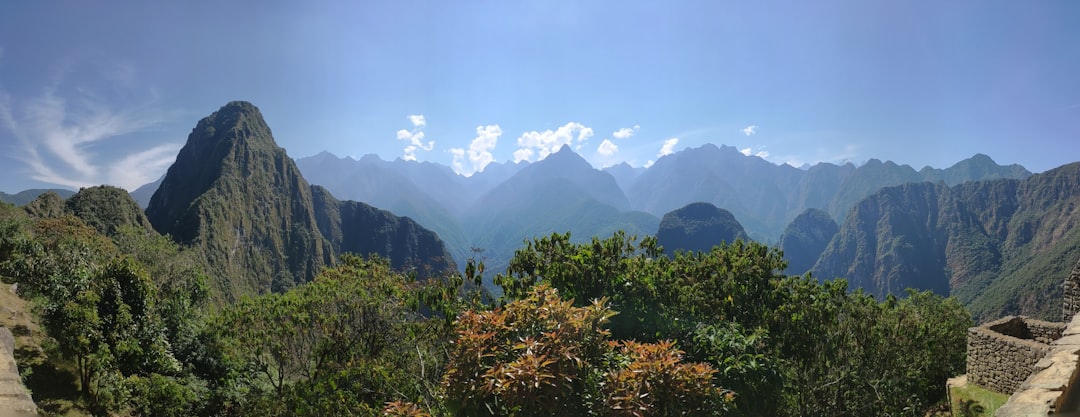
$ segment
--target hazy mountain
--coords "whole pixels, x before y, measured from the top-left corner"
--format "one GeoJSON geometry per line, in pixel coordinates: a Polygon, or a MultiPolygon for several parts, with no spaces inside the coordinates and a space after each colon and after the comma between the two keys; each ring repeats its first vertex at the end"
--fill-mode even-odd
{"type": "Polygon", "coordinates": [[[723,242],[733,242],[737,239],[748,239],[746,232],[732,214],[726,210],[717,207],[709,203],[700,202],[687,205],[664,215],[660,222],[656,235],[659,244],[664,247],[665,253],[672,255],[677,251],[708,252],[715,246],[723,242]]]}
{"type": "Polygon", "coordinates": [[[970,181],[1003,178],[1025,178],[1031,173],[1017,165],[1001,166],[981,153],[945,169],[925,168],[919,172],[909,166],[873,159],[862,165],[820,163],[804,169],[770,163],[756,156],[744,155],[733,147],[707,144],[697,148],[689,148],[661,158],[632,181],[626,191],[633,208],[658,215],[694,201],[705,201],[730,211],[746,228],[751,238],[772,243],[797,215],[810,208],[824,209],[834,218],[842,220],[856,203],[884,187],[914,182],[943,181],[949,185],[970,181]]]}
{"type": "Polygon", "coordinates": [[[811,270],[814,265],[831,240],[838,232],[839,226],[824,210],[810,208],[805,211],[794,219],[785,229],[779,240],[778,247],[784,251],[784,256],[788,263],[787,273],[795,275],[801,275],[811,270]]]}
{"type": "Polygon", "coordinates": [[[130,192],[131,197],[144,209],[148,206],[152,197],[164,179],[164,175],[163,175],[153,182],[145,184],[130,192]]]}
{"type": "Polygon", "coordinates": [[[641,236],[651,234],[658,226],[658,218],[646,213],[628,211],[629,203],[610,174],[595,169],[567,146],[558,152],[525,167],[507,180],[480,197],[467,212],[462,223],[470,235],[473,246],[484,249],[490,270],[501,272],[514,251],[522,245],[523,239],[543,236],[556,232],[571,232],[573,241],[581,241],[596,236],[608,236],[618,230],[641,236]]]}
{"type": "Polygon", "coordinates": [[[1051,319],[1060,317],[1061,283],[1080,256],[1080,200],[1080,164],[1070,164],[1022,180],[1006,179],[963,183],[952,187],[932,183],[910,184],[882,189],[853,208],[813,269],[819,278],[846,277],[855,285],[876,294],[899,293],[906,287],[917,287],[957,296],[977,318],[993,318],[1005,314],[1024,314],[1051,319]]]}
{"type": "Polygon", "coordinates": [[[8,194],[0,191],[0,201],[19,206],[23,206],[28,204],[43,194],[48,192],[52,192],[62,199],[66,199],[73,195],[76,192],[66,189],[29,189],[13,194],[8,194]]]}
{"type": "MultiPolygon", "coordinates": [[[[397,265],[414,262],[432,246],[442,247],[441,241],[431,235],[418,236],[405,242],[366,246],[344,244],[344,231],[340,242],[328,240],[321,230],[363,231],[378,230],[383,237],[395,235],[397,230],[420,230],[389,223],[387,213],[366,213],[354,206],[328,198],[321,198],[317,207],[312,189],[301,175],[294,162],[275,142],[258,109],[246,102],[231,102],[198,123],[152,198],[145,213],[158,232],[170,234],[175,240],[201,249],[215,279],[211,284],[228,299],[244,294],[287,288],[293,284],[309,280],[325,265],[334,261],[338,249],[368,249],[388,257],[397,265]]],[[[448,261],[442,256],[431,261],[443,266],[448,261]]]]}
{"type": "Polygon", "coordinates": [[[628,190],[634,183],[642,173],[646,171],[646,168],[642,167],[631,167],[626,161],[603,169],[603,170],[611,175],[622,190],[628,190]]]}

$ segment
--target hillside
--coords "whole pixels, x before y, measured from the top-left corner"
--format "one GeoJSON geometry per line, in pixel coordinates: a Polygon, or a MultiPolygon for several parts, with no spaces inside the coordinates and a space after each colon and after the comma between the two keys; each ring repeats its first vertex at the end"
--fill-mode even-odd
{"type": "Polygon", "coordinates": [[[792,221],[785,229],[779,240],[778,247],[784,252],[784,256],[788,263],[787,274],[801,275],[811,270],[832,239],[838,232],[839,226],[824,210],[810,208],[806,210],[792,221]]]}
{"type": "Polygon", "coordinates": [[[957,296],[977,319],[990,319],[1006,314],[1023,314],[1055,320],[1060,316],[1061,282],[1080,256],[1080,230],[1074,227],[1080,220],[1080,164],[1070,164],[1021,180],[1006,179],[965,183],[950,187],[940,184],[920,183],[887,188],[862,201],[852,210],[814,268],[814,274],[820,278],[847,277],[854,287],[861,287],[876,295],[899,294],[906,287],[917,287],[957,296]]]}
{"type": "Polygon", "coordinates": [[[748,238],[745,231],[732,214],[709,203],[698,202],[687,205],[664,215],[660,222],[656,235],[658,242],[669,256],[679,251],[698,252],[708,252],[715,246],[723,242],[732,243],[739,239],[747,240],[748,238]]]}

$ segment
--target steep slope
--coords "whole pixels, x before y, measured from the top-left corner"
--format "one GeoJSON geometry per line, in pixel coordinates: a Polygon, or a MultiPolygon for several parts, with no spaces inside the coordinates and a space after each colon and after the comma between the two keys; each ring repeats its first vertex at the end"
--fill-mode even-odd
{"type": "Polygon", "coordinates": [[[788,263],[787,273],[795,275],[801,275],[811,270],[833,237],[838,233],[839,225],[823,210],[810,208],[805,211],[794,219],[786,228],[779,241],[778,247],[784,251],[784,256],[788,263]]]}
{"type": "Polygon", "coordinates": [[[656,235],[659,244],[664,247],[665,253],[672,255],[677,251],[706,252],[722,242],[733,242],[737,239],[747,240],[746,232],[736,219],[734,215],[709,203],[700,202],[687,205],[664,215],[660,222],[656,235]]]}
{"type": "MultiPolygon", "coordinates": [[[[212,286],[228,301],[241,295],[283,289],[311,279],[322,267],[335,259],[338,250],[354,250],[360,254],[375,253],[388,257],[398,266],[409,260],[407,245],[394,244],[364,246],[343,244],[346,239],[364,239],[349,234],[380,230],[372,240],[398,235],[392,230],[417,231],[423,229],[407,220],[392,224],[389,220],[398,218],[387,213],[375,214],[358,209],[330,198],[322,198],[317,208],[312,189],[301,175],[294,162],[275,142],[258,109],[246,102],[231,102],[198,123],[152,198],[145,214],[157,230],[201,250],[213,279],[212,286]],[[341,233],[332,236],[340,240],[328,240],[320,230],[331,229],[333,223],[341,233]],[[341,215],[347,215],[351,218],[343,221],[341,215]]],[[[418,243],[442,247],[442,243],[429,234],[414,238],[418,243]]]]}
{"type": "Polygon", "coordinates": [[[978,319],[996,318],[1003,314],[1023,314],[1052,319],[1060,315],[1061,283],[1080,255],[1080,204],[1080,164],[1070,164],[1022,180],[1006,179],[963,183],[950,188],[941,183],[908,184],[884,189],[862,201],[852,210],[813,269],[819,278],[847,277],[855,287],[861,287],[876,295],[901,294],[904,287],[915,287],[957,296],[978,319]]]}
{"type": "Polygon", "coordinates": [[[109,236],[115,236],[122,226],[133,226],[149,231],[154,230],[149,221],[138,204],[127,191],[116,187],[103,185],[84,188],[68,199],[65,204],[66,210],[78,217],[104,235],[109,236]]]}
{"type": "Polygon", "coordinates": [[[399,217],[388,211],[379,209],[364,203],[353,201],[338,201],[324,187],[312,186],[312,193],[319,232],[329,240],[335,253],[377,254],[389,258],[393,267],[400,270],[408,269],[422,271],[421,276],[429,276],[453,268],[454,263],[438,235],[434,232],[423,227],[408,217],[399,217]]]}
{"type": "Polygon", "coordinates": [[[311,157],[296,159],[297,166],[310,182],[327,188],[337,198],[362,202],[412,218],[425,227],[437,233],[444,242],[456,262],[463,263],[468,255],[469,242],[458,220],[459,214],[472,199],[471,194],[462,183],[463,179],[444,166],[398,159],[392,162],[380,160],[376,155],[365,155],[359,161],[348,157],[342,158],[324,152],[311,157]]]}
{"type": "Polygon", "coordinates": [[[216,279],[215,283],[227,299],[242,294],[266,292],[271,289],[271,281],[296,282],[308,280],[333,258],[317,228],[309,186],[284,150],[277,146],[258,109],[247,102],[231,102],[198,123],[152,198],[145,213],[158,232],[170,235],[179,242],[201,248],[216,279]]]}

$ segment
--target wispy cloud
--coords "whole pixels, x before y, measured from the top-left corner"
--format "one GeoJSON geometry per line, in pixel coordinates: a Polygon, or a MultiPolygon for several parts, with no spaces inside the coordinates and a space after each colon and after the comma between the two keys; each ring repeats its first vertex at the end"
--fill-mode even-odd
{"type": "Polygon", "coordinates": [[[477,137],[472,140],[468,150],[461,148],[454,148],[450,149],[453,159],[452,163],[454,171],[460,174],[468,176],[483,170],[489,164],[494,161],[492,152],[496,146],[498,139],[502,133],[501,126],[497,125],[477,126],[476,131],[477,137]],[[465,164],[466,157],[471,165],[467,170],[465,164]]]}
{"type": "Polygon", "coordinates": [[[626,139],[631,137],[640,129],[640,125],[635,125],[631,128],[621,128],[611,134],[616,139],[626,139]]]}
{"type": "Polygon", "coordinates": [[[608,139],[604,139],[596,151],[601,155],[606,156],[610,156],[618,152],[619,148],[612,141],[608,139]]]}
{"type": "Polygon", "coordinates": [[[740,130],[742,133],[747,136],[751,136],[755,134],[758,127],[758,126],[754,125],[750,125],[740,130]]]}
{"type": "Polygon", "coordinates": [[[537,160],[541,160],[552,153],[557,152],[563,145],[575,145],[576,149],[580,149],[594,134],[593,129],[576,122],[570,122],[554,130],[547,130],[543,132],[535,131],[526,132],[517,139],[519,149],[514,152],[514,162],[529,161],[535,153],[537,160]]]}
{"type": "Polygon", "coordinates": [[[411,161],[417,160],[416,155],[417,150],[431,151],[434,147],[434,141],[428,141],[426,144],[423,140],[425,136],[423,130],[426,126],[426,118],[422,115],[410,115],[406,117],[414,127],[410,130],[403,129],[396,131],[396,136],[398,140],[403,140],[410,143],[403,150],[403,159],[411,161]]]}
{"type": "Polygon", "coordinates": [[[75,188],[109,183],[130,190],[154,179],[171,163],[180,147],[178,143],[156,144],[151,149],[117,153],[115,143],[135,133],[143,132],[165,121],[165,114],[151,109],[146,105],[118,108],[86,90],[77,90],[74,94],[62,95],[58,83],[48,88],[38,97],[15,101],[5,93],[0,101],[0,123],[18,142],[16,159],[24,163],[31,178],[38,181],[75,188]],[[114,152],[100,152],[111,148],[114,152]]]}

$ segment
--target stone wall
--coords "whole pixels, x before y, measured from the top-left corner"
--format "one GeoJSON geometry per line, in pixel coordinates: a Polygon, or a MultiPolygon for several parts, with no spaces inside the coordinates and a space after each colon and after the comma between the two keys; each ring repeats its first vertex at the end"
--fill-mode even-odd
{"type": "MultiPolygon", "coordinates": [[[[1029,327],[1024,317],[1009,316],[980,326],[968,329],[967,358],[967,372],[969,381],[1000,393],[1009,394],[1015,392],[1033,371],[1034,365],[1050,351],[1049,345],[1035,340],[1035,333],[1044,339],[1053,332],[1050,326],[1043,326],[1042,322],[1029,327]]],[[[1059,329],[1056,334],[1061,334],[1059,329]]]]}
{"type": "Polygon", "coordinates": [[[1066,279],[1063,284],[1063,321],[1068,322],[1078,313],[1080,313],[1080,262],[1078,262],[1071,274],[1066,279]]]}
{"type": "Polygon", "coordinates": [[[13,355],[15,344],[14,338],[10,330],[5,327],[0,327],[0,416],[13,416],[36,415],[37,408],[32,399],[29,392],[23,384],[13,355]]]}
{"type": "Polygon", "coordinates": [[[1063,336],[1051,343],[1049,352],[1035,364],[1032,374],[1023,383],[1010,397],[1008,401],[994,413],[998,417],[1016,417],[1045,416],[1049,414],[1062,413],[1066,415],[1076,415],[1079,390],[1077,389],[1078,377],[1078,352],[1080,352],[1080,314],[1073,317],[1063,332],[1063,336]]]}

